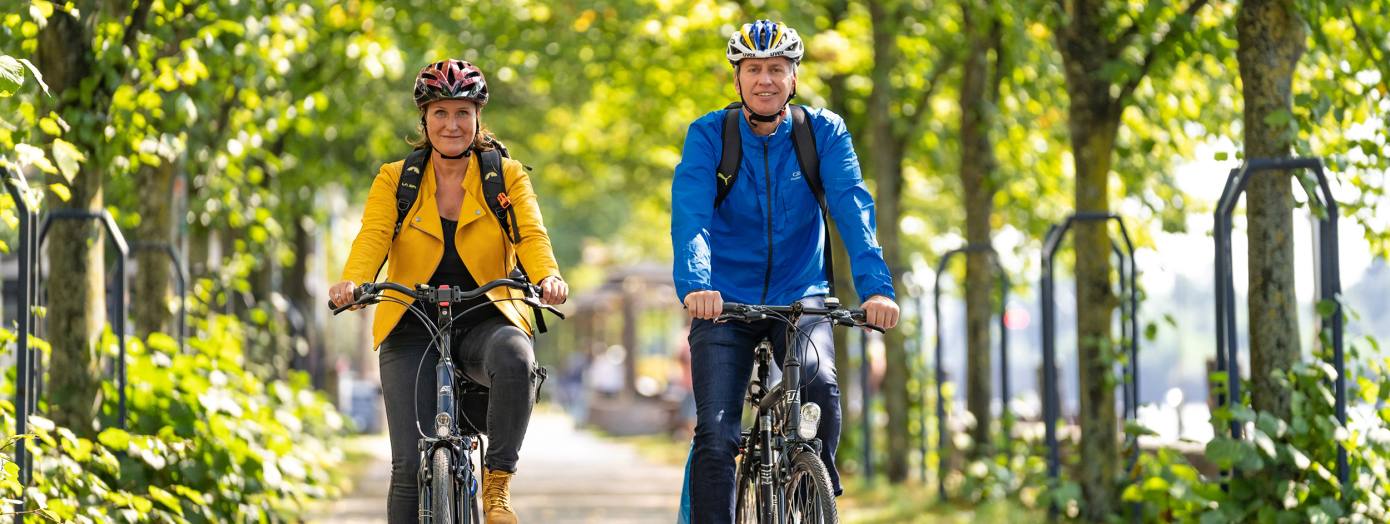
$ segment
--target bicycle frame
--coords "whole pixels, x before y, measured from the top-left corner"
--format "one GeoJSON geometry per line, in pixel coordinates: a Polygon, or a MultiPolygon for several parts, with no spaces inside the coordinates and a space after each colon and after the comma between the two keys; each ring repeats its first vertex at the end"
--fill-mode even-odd
{"type": "Polygon", "coordinates": [[[781,484],[781,473],[777,465],[778,459],[784,459],[799,449],[819,453],[819,438],[804,439],[799,435],[800,414],[802,401],[800,396],[801,382],[800,370],[801,364],[796,347],[796,325],[802,315],[798,302],[792,313],[787,316],[787,347],[782,369],[781,396],[767,396],[777,391],[766,387],[772,365],[772,349],[770,341],[765,339],[759,344],[755,354],[755,369],[758,376],[757,384],[761,391],[753,392],[751,382],[749,398],[756,410],[755,423],[749,436],[756,432],[761,443],[757,466],[759,498],[768,502],[759,505],[760,522],[783,522],[785,515],[777,509],[779,501],[775,487],[781,484]],[[774,426],[780,426],[780,447],[778,456],[773,456],[774,426]],[[781,421],[775,415],[779,407],[784,408],[781,421]]]}
{"type": "MultiPolygon", "coordinates": [[[[456,477],[455,489],[463,492],[470,501],[466,510],[458,505],[454,507],[461,512],[454,521],[464,524],[478,522],[477,505],[472,503],[476,479],[473,473],[471,452],[477,445],[477,436],[473,434],[462,434],[457,419],[459,404],[455,382],[456,368],[452,359],[452,304],[447,301],[437,302],[438,315],[436,326],[441,328],[438,335],[440,359],[436,365],[436,414],[434,418],[434,436],[422,438],[418,444],[421,455],[421,468],[419,474],[419,486],[430,486],[429,475],[448,474],[456,477]],[[432,457],[439,447],[447,447],[454,459],[450,462],[455,471],[444,472],[432,471],[432,457]]],[[[433,517],[429,510],[434,494],[423,488],[418,509],[422,520],[433,517]]]]}

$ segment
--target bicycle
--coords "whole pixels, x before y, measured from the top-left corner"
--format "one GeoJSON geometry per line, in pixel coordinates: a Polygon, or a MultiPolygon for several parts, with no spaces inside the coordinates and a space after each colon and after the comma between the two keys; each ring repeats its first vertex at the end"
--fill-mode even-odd
{"type": "Polygon", "coordinates": [[[486,450],[480,449],[482,431],[464,415],[466,426],[459,425],[460,401],[469,396],[486,396],[487,389],[469,380],[454,364],[450,351],[453,321],[476,308],[508,300],[518,300],[534,308],[546,310],[563,320],[564,315],[553,307],[539,302],[540,289],[522,279],[506,278],[489,282],[469,292],[444,286],[434,287],[421,283],[413,289],[401,284],[390,282],[364,283],[353,290],[354,301],[341,307],[329,306],[335,315],[355,306],[373,304],[385,300],[404,304],[431,331],[433,347],[439,350],[440,358],[436,366],[437,394],[434,436],[427,435],[420,428],[419,515],[421,524],[481,524],[478,482],[474,467],[481,462],[486,450]],[[496,287],[509,287],[524,291],[525,297],[483,302],[456,315],[452,313],[452,304],[478,298],[496,287]],[[437,320],[432,324],[426,317],[428,313],[419,304],[438,304],[437,320]],[[416,299],[414,304],[382,293],[388,289],[416,299]]]}
{"type": "Polygon", "coordinates": [[[770,389],[766,389],[772,364],[772,343],[764,337],[755,350],[755,376],[749,384],[746,399],[755,409],[752,425],[741,433],[739,448],[739,464],[736,471],[736,522],[752,524],[813,524],[838,522],[837,510],[827,468],[820,458],[821,443],[816,434],[820,418],[820,405],[801,402],[801,359],[797,356],[793,337],[801,333],[796,324],[802,315],[820,315],[833,324],[882,330],[865,322],[864,312],[859,309],[840,309],[838,299],[829,297],[822,308],[805,307],[799,302],[786,306],[753,305],[725,303],[718,321],[734,320],[752,322],[773,318],[787,323],[789,341],[783,369],[783,379],[770,389]]]}

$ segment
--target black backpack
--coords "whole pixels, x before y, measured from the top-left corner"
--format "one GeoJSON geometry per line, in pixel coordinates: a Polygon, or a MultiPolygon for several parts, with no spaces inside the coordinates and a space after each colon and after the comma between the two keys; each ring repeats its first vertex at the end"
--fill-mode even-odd
{"type": "MultiPolygon", "coordinates": [[[[831,238],[829,233],[830,217],[822,183],[819,173],[819,158],[814,136],[809,122],[808,111],[803,105],[789,105],[789,112],[792,118],[792,138],[796,155],[804,178],[818,202],[824,224],[824,264],[828,281],[828,296],[835,297],[835,284],[831,238]]],[[[716,174],[717,191],[714,205],[716,209],[721,205],[737,180],[742,155],[739,122],[742,117],[742,103],[736,102],[726,105],[722,130],[723,145],[721,157],[716,174]]]]}
{"type": "MultiPolygon", "coordinates": [[[[498,220],[508,241],[514,245],[521,241],[516,215],[506,192],[505,174],[502,165],[502,158],[510,158],[509,152],[500,141],[491,140],[492,149],[472,151],[479,159],[483,196],[492,213],[498,220]]],[[[414,150],[405,158],[396,193],[397,203],[397,215],[392,238],[392,243],[399,234],[406,216],[418,197],[419,187],[423,177],[423,173],[430,156],[431,149],[426,147],[414,150]]],[[[534,316],[537,331],[544,334],[547,330],[542,312],[536,309],[534,316]]],[[[509,276],[530,282],[519,260],[509,276]]]]}

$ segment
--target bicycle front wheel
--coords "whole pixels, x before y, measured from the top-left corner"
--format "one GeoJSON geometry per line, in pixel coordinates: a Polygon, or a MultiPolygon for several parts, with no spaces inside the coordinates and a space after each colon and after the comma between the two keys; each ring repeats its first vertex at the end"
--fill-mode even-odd
{"type": "Polygon", "coordinates": [[[452,457],[447,448],[441,447],[436,449],[432,458],[431,500],[432,524],[456,524],[455,506],[456,496],[452,467],[452,457]]]}
{"type": "Polygon", "coordinates": [[[745,454],[741,459],[736,471],[736,492],[735,523],[742,524],[758,524],[759,518],[759,503],[756,466],[750,455],[745,454]]]}
{"type": "Polygon", "coordinates": [[[802,451],[793,454],[785,485],[784,498],[786,502],[784,512],[788,524],[809,524],[838,523],[838,518],[836,504],[827,469],[817,454],[807,451],[802,451]]]}

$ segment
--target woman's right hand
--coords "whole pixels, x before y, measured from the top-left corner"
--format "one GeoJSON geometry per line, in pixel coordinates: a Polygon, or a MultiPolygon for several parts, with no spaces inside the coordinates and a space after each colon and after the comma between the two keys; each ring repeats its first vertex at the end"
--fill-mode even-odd
{"type": "MultiPolygon", "coordinates": [[[[341,307],[354,301],[353,295],[356,284],[351,281],[345,280],[332,285],[329,289],[329,298],[335,307],[341,307]]],[[[360,309],[363,306],[353,306],[352,310],[360,309]]]]}

